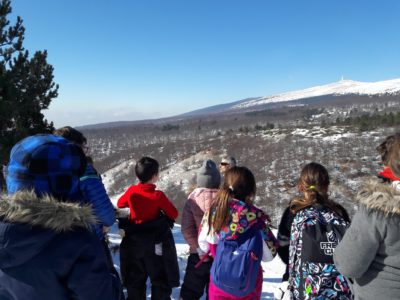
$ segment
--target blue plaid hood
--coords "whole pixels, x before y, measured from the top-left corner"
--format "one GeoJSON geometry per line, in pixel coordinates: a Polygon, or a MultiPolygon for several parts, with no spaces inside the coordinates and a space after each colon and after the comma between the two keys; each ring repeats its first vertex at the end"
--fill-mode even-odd
{"type": "Polygon", "coordinates": [[[79,196],[79,178],[83,173],[86,167],[86,159],[84,153],[80,147],[61,137],[48,134],[40,134],[25,138],[19,142],[11,149],[10,160],[7,170],[7,189],[9,194],[13,194],[19,191],[26,190],[32,190],[39,196],[49,194],[60,200],[68,199],[73,200],[79,196]]]}

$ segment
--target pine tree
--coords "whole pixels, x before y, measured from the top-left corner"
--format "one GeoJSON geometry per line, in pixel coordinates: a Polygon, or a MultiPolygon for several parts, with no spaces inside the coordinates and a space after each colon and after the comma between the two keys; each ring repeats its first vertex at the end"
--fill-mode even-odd
{"type": "Polygon", "coordinates": [[[45,133],[50,132],[54,129],[52,121],[49,123],[44,117],[42,110],[47,109],[51,101],[58,96],[58,85],[53,82],[53,66],[47,63],[47,51],[36,51],[31,58],[28,50],[24,49],[23,44],[25,30],[22,19],[18,16],[14,25],[10,25],[10,22],[7,17],[12,11],[10,0],[0,0],[0,164],[7,164],[10,149],[15,143],[26,136],[38,133],[45,133]]]}

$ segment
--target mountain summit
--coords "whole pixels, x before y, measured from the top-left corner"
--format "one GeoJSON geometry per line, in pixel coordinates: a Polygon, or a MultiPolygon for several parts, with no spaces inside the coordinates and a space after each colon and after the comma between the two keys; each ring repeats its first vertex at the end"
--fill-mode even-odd
{"type": "Polygon", "coordinates": [[[400,95],[400,79],[396,79],[376,82],[364,82],[349,80],[342,80],[332,83],[313,87],[301,90],[260,97],[250,98],[229,103],[209,107],[190,112],[184,115],[197,115],[224,112],[233,112],[245,110],[245,111],[256,110],[272,106],[290,104],[284,102],[298,102],[300,101],[305,103],[309,100],[324,97],[328,97],[332,98],[344,96],[372,96],[395,95],[400,95]]]}
{"type": "Polygon", "coordinates": [[[309,98],[331,95],[339,96],[344,95],[372,95],[395,94],[400,94],[400,79],[395,79],[393,80],[382,81],[369,83],[370,82],[363,82],[348,80],[342,80],[330,84],[318,86],[297,91],[290,92],[269,96],[259,98],[248,101],[232,106],[232,109],[249,108],[247,107],[262,105],[270,103],[283,102],[291,101],[309,98]]]}

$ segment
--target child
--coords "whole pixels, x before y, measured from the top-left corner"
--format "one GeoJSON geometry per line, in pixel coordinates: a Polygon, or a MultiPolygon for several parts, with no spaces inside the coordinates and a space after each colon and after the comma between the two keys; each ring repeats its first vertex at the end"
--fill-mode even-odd
{"type": "MultiPolygon", "coordinates": [[[[90,203],[99,222],[92,228],[94,232],[102,243],[106,251],[106,255],[111,258],[105,238],[104,229],[102,228],[112,226],[116,221],[114,208],[108,196],[100,176],[94,167],[91,158],[87,156],[87,139],[81,132],[69,126],[65,126],[54,131],[54,135],[63,137],[81,148],[85,153],[87,160],[87,165],[84,174],[80,177],[79,187],[80,195],[84,202],[90,203]]],[[[113,267],[112,260],[109,264],[113,267]]]]}
{"type": "MultiPolygon", "coordinates": [[[[100,176],[94,167],[92,158],[88,156],[87,139],[81,132],[69,126],[65,126],[54,131],[54,135],[63,137],[81,148],[86,156],[87,163],[85,171],[80,178],[79,183],[79,191],[78,196],[81,203],[90,204],[97,219],[97,223],[92,226],[92,230],[100,240],[105,252],[110,270],[117,276],[119,276],[117,271],[115,268],[107,241],[105,233],[108,227],[112,226],[116,222],[115,210],[109,198],[100,176]]],[[[123,295],[122,290],[122,285],[121,288],[121,295],[123,295]]]]}
{"type": "Polygon", "coordinates": [[[127,289],[129,299],[146,299],[146,281],[149,276],[151,281],[152,299],[162,300],[170,298],[172,287],[179,285],[179,269],[177,264],[175,244],[167,220],[159,215],[164,213],[167,218],[174,220],[178,217],[178,211],[162,191],[157,190],[154,183],[158,180],[159,166],[157,161],[149,157],[143,157],[136,163],[135,172],[141,183],[130,187],[120,198],[117,203],[118,208],[130,207],[130,224],[125,228],[125,235],[122,241],[120,250],[121,272],[123,282],[127,289]]]}
{"type": "Polygon", "coordinates": [[[209,282],[210,270],[212,262],[211,260],[202,263],[196,267],[200,259],[197,250],[199,248],[198,241],[198,234],[201,221],[205,212],[209,210],[212,200],[216,196],[220,183],[220,174],[214,161],[210,160],[206,160],[198,171],[196,181],[197,187],[189,196],[183,209],[181,225],[182,234],[190,247],[190,254],[188,259],[184,281],[181,288],[180,297],[184,300],[189,300],[200,299],[204,292],[204,289],[209,282]]]}
{"type": "Polygon", "coordinates": [[[291,213],[295,215],[292,224],[290,233],[289,260],[289,289],[291,290],[293,299],[353,299],[347,280],[338,271],[333,262],[333,252],[343,235],[350,222],[347,212],[342,206],[328,198],[328,189],[330,182],[328,172],[322,165],[313,162],[308,164],[302,169],[298,185],[299,191],[304,194],[302,198],[291,200],[291,213]]]}
{"type": "Polygon", "coordinates": [[[400,190],[398,189],[400,181],[400,133],[388,137],[377,149],[381,155],[385,170],[383,175],[388,180],[371,180],[365,183],[357,195],[357,200],[359,207],[353,218],[352,223],[334,254],[334,260],[340,272],[354,279],[354,286],[355,299],[377,299],[384,300],[399,299],[400,275],[400,190]]]}
{"type": "MultiPolygon", "coordinates": [[[[260,256],[254,258],[259,264],[261,257],[263,261],[271,260],[276,253],[277,242],[269,227],[269,218],[264,212],[257,208],[251,203],[256,191],[256,185],[254,177],[250,170],[244,167],[233,167],[225,173],[224,183],[219,190],[211,206],[210,211],[205,214],[202,221],[198,242],[199,244],[199,255],[203,256],[210,251],[214,258],[215,256],[214,265],[220,257],[216,256],[219,247],[225,245],[225,241],[239,241],[252,232],[262,236],[260,256]]],[[[220,299],[260,299],[262,288],[262,270],[261,266],[257,272],[252,272],[250,265],[245,263],[246,273],[253,273],[256,279],[254,288],[249,292],[242,296],[233,295],[233,293],[227,292],[215,284],[216,280],[211,274],[209,289],[209,300],[220,299]]]]}
{"type": "Polygon", "coordinates": [[[0,196],[0,299],[27,299],[31,300],[76,299],[120,300],[120,279],[109,271],[105,254],[99,241],[89,228],[97,219],[89,205],[81,205],[75,201],[71,202],[70,196],[75,195],[79,185],[79,180],[86,168],[86,158],[81,148],[61,137],[47,134],[27,137],[15,145],[11,152],[7,177],[8,197],[0,196]]]}

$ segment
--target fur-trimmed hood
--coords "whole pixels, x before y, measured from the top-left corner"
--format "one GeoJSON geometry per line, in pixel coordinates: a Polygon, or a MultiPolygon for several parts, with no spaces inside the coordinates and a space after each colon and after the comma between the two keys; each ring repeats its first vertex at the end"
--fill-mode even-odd
{"type": "Polygon", "coordinates": [[[380,211],[387,215],[400,215],[400,191],[396,190],[391,186],[387,184],[382,183],[377,180],[373,180],[371,179],[364,185],[357,195],[356,200],[370,210],[380,211]]]}
{"type": "Polygon", "coordinates": [[[61,202],[48,195],[40,198],[32,191],[23,191],[10,196],[6,196],[0,200],[0,217],[5,221],[13,223],[15,222],[34,226],[38,226],[58,232],[67,231],[77,227],[83,227],[88,228],[97,222],[90,205],[82,206],[76,203],[65,202],[61,202]]]}
{"type": "Polygon", "coordinates": [[[90,206],[80,206],[79,204],[60,202],[50,196],[38,198],[35,193],[26,191],[24,192],[19,192],[11,196],[6,196],[0,199],[0,268],[6,268],[20,265],[36,256],[39,253],[57,236],[66,232],[74,230],[81,230],[85,228],[89,229],[96,221],[90,206]]]}

